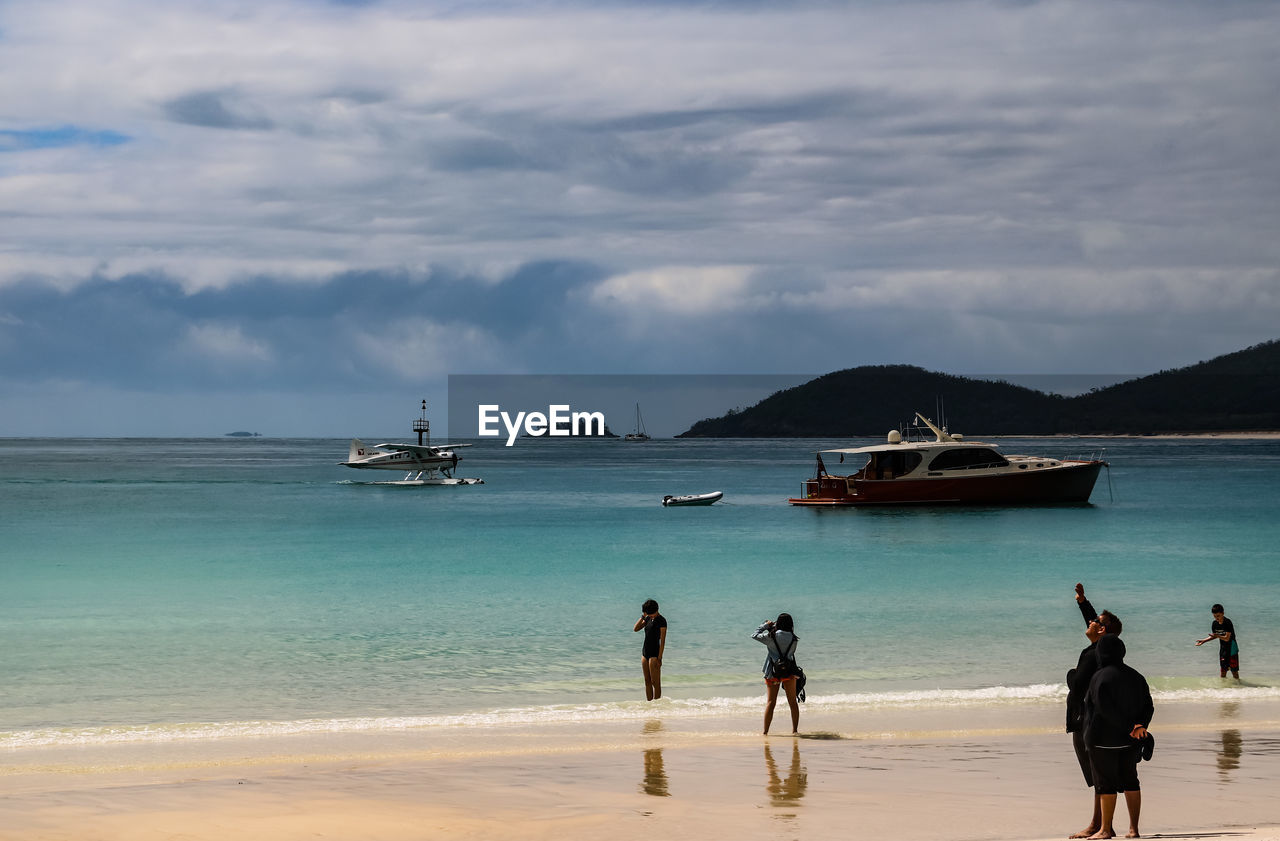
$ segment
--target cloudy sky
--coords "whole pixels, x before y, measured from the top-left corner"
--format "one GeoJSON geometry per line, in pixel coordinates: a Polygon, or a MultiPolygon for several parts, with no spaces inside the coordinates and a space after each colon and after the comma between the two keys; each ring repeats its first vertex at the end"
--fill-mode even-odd
{"type": "Polygon", "coordinates": [[[1261,2],[624,2],[324,2],[320,0],[3,0],[0,4],[0,434],[201,435],[246,428],[274,435],[345,435],[404,427],[422,397],[442,402],[449,373],[819,373],[869,363],[909,363],[952,373],[1152,373],[1280,337],[1280,4],[1261,2]]]}

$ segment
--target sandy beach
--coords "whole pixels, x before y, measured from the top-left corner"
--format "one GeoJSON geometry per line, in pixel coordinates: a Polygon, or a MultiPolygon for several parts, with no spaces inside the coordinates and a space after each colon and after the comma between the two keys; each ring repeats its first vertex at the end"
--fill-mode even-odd
{"type": "MultiPolygon", "coordinates": [[[[529,839],[625,839],[658,836],[705,838],[813,838],[887,836],[903,839],[1062,839],[1086,823],[1092,797],[1080,779],[1056,706],[938,710],[895,709],[826,715],[817,704],[806,709],[800,737],[759,734],[755,718],[663,721],[661,702],[646,721],[414,731],[203,742],[9,750],[0,777],[0,838],[4,841],[195,839],[371,839],[393,841],[422,838],[529,839]]],[[[1280,839],[1280,807],[1273,790],[1280,773],[1280,704],[1273,702],[1162,704],[1153,727],[1158,739],[1156,758],[1140,767],[1144,788],[1142,832],[1147,837],[1280,839]]]]}
{"type": "Polygon", "coordinates": [[[1217,439],[1222,440],[1274,440],[1280,437],[1280,431],[1272,430],[1245,430],[1243,431],[1223,431],[1217,432],[1211,431],[1176,433],[1141,434],[1102,436],[1097,437],[1106,437],[1166,440],[1194,440],[1198,439],[1209,440],[1217,439]]]}

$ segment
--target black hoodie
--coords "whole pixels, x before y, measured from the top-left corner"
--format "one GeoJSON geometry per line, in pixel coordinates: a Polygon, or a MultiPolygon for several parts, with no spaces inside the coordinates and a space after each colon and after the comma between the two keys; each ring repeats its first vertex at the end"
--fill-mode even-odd
{"type": "MultiPolygon", "coordinates": [[[[1074,732],[1083,726],[1083,701],[1091,679],[1097,668],[1097,663],[1095,651],[1096,642],[1092,642],[1080,652],[1076,668],[1068,671],[1066,679],[1068,694],[1066,705],[1066,732],[1074,732]]],[[[1099,616],[1087,599],[1082,599],[1078,604],[1087,626],[1099,616]]]]}
{"type": "Polygon", "coordinates": [[[1110,747],[1135,746],[1139,743],[1129,735],[1135,725],[1148,726],[1154,714],[1154,706],[1146,679],[1133,668],[1124,664],[1125,645],[1117,636],[1105,635],[1097,641],[1095,650],[1099,668],[1092,678],[1085,699],[1085,737],[1088,745],[1110,747]]]}

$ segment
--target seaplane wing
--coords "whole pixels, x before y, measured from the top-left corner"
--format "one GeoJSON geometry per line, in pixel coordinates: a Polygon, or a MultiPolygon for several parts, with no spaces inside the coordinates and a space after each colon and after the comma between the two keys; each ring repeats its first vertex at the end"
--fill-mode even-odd
{"type": "Polygon", "coordinates": [[[413,453],[421,457],[433,457],[443,453],[447,453],[458,448],[472,446],[468,444],[454,444],[437,446],[429,445],[420,445],[397,443],[382,443],[375,446],[378,448],[393,451],[403,451],[413,453]]]}
{"type": "Polygon", "coordinates": [[[370,446],[353,437],[350,444],[348,460],[339,464],[354,468],[390,469],[407,471],[456,466],[458,459],[451,446],[445,447],[386,443],[370,446]]]}

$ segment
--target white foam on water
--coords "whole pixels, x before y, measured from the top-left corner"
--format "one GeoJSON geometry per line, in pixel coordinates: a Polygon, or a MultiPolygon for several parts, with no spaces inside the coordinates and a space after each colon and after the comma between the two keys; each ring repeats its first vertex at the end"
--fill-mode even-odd
{"type": "MultiPolygon", "coordinates": [[[[633,701],[529,706],[445,715],[321,718],[278,721],[262,720],[73,728],[48,728],[0,733],[0,749],[16,750],[52,746],[89,746],[135,743],[173,743],[300,735],[369,734],[436,729],[568,724],[576,722],[620,722],[649,720],[657,716],[673,719],[732,717],[757,714],[761,703],[759,695],[740,697],[720,697],[685,699],[665,698],[658,702],[633,701]]],[[[1040,684],[1024,686],[1000,686],[972,689],[943,689],[810,695],[807,708],[835,712],[896,709],[939,710],[972,707],[1048,705],[1062,703],[1067,695],[1064,684],[1040,684]]],[[[1170,681],[1172,688],[1152,688],[1156,702],[1214,703],[1223,701],[1280,700],[1280,686],[1237,685],[1217,686],[1177,686],[1202,681],[1170,681]]]]}

